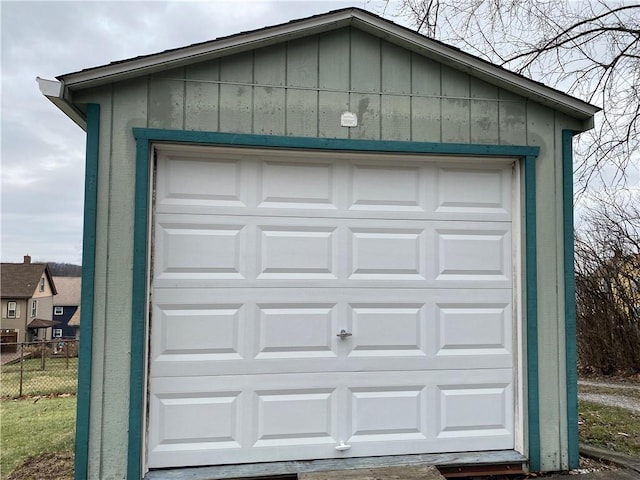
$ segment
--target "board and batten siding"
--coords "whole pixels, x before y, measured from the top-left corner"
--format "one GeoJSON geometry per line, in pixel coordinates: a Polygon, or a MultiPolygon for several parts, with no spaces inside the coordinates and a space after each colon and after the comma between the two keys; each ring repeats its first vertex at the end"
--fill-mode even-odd
{"type": "MultiPolygon", "coordinates": [[[[135,161],[134,127],[309,137],[540,146],[536,168],[539,356],[540,433],[541,468],[546,471],[567,469],[566,367],[557,360],[565,358],[564,327],[564,283],[562,229],[562,130],[582,127],[577,120],[356,29],[346,28],[152,75],[77,92],[73,101],[100,104],[100,117],[93,351],[89,453],[89,478],[126,478],[128,403],[128,379],[131,320],[133,220],[135,161]],[[340,127],[340,115],[347,110],[358,114],[357,128],[340,127]]],[[[518,366],[526,376],[526,366],[518,366]]]]}

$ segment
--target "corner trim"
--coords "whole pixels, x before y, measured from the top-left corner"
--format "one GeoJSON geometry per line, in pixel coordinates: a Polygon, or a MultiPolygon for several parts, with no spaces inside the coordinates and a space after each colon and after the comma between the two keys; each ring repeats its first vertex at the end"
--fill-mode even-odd
{"type": "Polygon", "coordinates": [[[143,428],[144,422],[144,396],[146,328],[147,286],[147,257],[149,189],[150,141],[137,141],[136,146],[134,225],[132,307],[131,342],[130,352],[131,358],[129,397],[130,401],[129,414],[127,479],[140,479],[142,475],[141,469],[143,428]]]}
{"type": "Polygon", "coordinates": [[[526,294],[526,316],[527,376],[527,403],[528,435],[529,443],[528,447],[529,467],[530,471],[539,471],[541,466],[540,447],[539,385],[538,350],[538,335],[537,260],[537,225],[536,202],[536,156],[527,156],[525,160],[525,226],[525,254],[526,284],[525,288],[526,294]]]}
{"type": "Polygon", "coordinates": [[[96,234],[99,151],[100,117],[100,104],[87,104],[87,111],[86,164],[84,202],[83,252],[82,282],[81,289],[81,309],[82,315],[81,338],[79,348],[79,363],[76,420],[75,459],[75,470],[74,479],[81,480],[88,478],[88,465],[92,371],[93,314],[94,308],[95,252],[96,234]]]}
{"type": "Polygon", "coordinates": [[[564,285],[566,378],[568,445],[568,469],[578,468],[579,464],[577,378],[576,311],[574,260],[574,221],[573,198],[573,151],[572,140],[574,135],[579,133],[565,128],[562,132],[562,153],[563,221],[563,229],[564,285]]]}
{"type": "Polygon", "coordinates": [[[530,468],[535,471],[540,468],[540,441],[538,379],[536,216],[536,175],[535,163],[539,153],[539,147],[511,145],[493,145],[364,140],[271,136],[259,135],[138,128],[132,128],[136,143],[136,187],[134,213],[133,282],[129,425],[129,440],[127,474],[128,480],[140,480],[142,467],[145,360],[145,314],[147,306],[147,250],[149,218],[149,182],[151,145],[155,142],[185,143],[192,144],[316,150],[338,150],[351,151],[482,156],[501,156],[519,158],[524,161],[524,174],[525,262],[526,301],[525,316],[527,340],[526,355],[528,382],[527,403],[528,453],[530,468]]]}

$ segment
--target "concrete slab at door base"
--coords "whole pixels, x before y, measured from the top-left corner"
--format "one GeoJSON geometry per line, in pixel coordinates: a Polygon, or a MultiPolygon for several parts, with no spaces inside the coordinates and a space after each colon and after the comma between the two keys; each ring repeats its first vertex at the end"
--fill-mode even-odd
{"type": "Polygon", "coordinates": [[[305,473],[298,475],[298,480],[440,480],[444,479],[435,466],[429,465],[404,465],[400,466],[394,466],[362,469],[342,470],[337,470],[325,472],[317,472],[305,473]]]}
{"type": "Polygon", "coordinates": [[[337,470],[350,470],[394,466],[425,465],[439,465],[458,466],[500,464],[518,464],[527,463],[527,458],[518,452],[511,450],[499,450],[495,451],[455,453],[425,454],[390,456],[335,459],[327,459],[304,461],[271,462],[267,463],[231,465],[172,469],[152,470],[145,475],[144,480],[216,480],[246,478],[252,477],[310,473],[337,470]]]}

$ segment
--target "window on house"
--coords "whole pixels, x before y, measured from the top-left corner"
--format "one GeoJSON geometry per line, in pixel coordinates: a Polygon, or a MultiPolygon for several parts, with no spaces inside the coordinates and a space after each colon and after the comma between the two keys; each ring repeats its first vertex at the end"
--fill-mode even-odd
{"type": "Polygon", "coordinates": [[[59,306],[55,306],[57,307],[54,307],[54,315],[63,315],[63,307],[59,306]]]}
{"type": "Polygon", "coordinates": [[[53,329],[53,338],[61,338],[63,335],[63,330],[59,328],[55,328],[57,329],[53,329]]]}
{"type": "Polygon", "coordinates": [[[40,292],[44,292],[45,286],[45,280],[43,276],[40,280],[39,286],[39,290],[40,292]]]}
{"type": "Polygon", "coordinates": [[[31,306],[31,317],[36,317],[37,313],[37,300],[33,300],[31,306]]]}
{"type": "Polygon", "coordinates": [[[7,318],[16,318],[17,308],[17,302],[13,301],[9,301],[7,304],[7,318]]]}

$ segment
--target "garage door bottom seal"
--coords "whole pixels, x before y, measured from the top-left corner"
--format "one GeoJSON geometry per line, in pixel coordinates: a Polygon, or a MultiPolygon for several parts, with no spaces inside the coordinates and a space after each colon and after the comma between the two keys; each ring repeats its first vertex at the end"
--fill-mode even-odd
{"type": "Polygon", "coordinates": [[[160,469],[150,471],[144,476],[144,480],[215,480],[245,478],[264,476],[287,475],[341,469],[351,469],[398,465],[423,464],[442,466],[469,466],[499,464],[520,464],[527,463],[527,459],[520,453],[513,450],[500,450],[496,451],[451,453],[425,454],[335,459],[304,460],[246,464],[226,465],[199,467],[160,469]]]}

